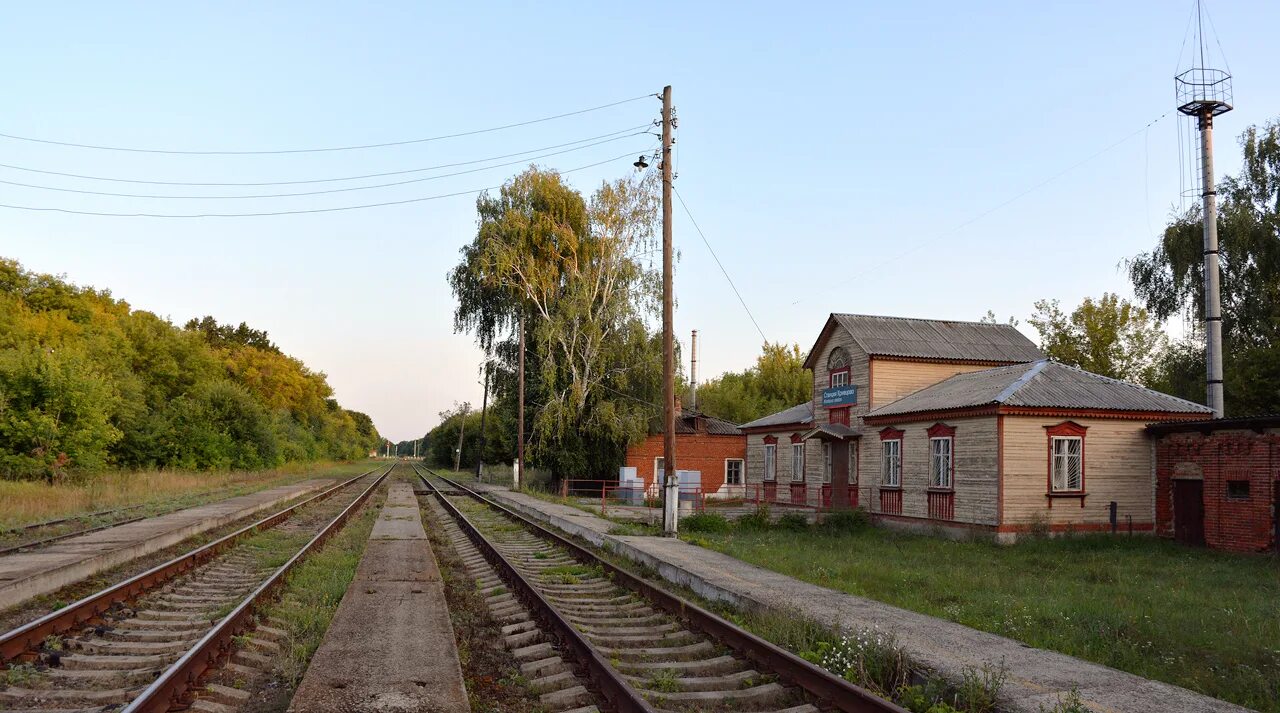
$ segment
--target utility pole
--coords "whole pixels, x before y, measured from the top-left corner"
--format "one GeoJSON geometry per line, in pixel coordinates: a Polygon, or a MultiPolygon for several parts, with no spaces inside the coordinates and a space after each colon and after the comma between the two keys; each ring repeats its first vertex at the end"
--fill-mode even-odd
{"type": "Polygon", "coordinates": [[[697,388],[698,384],[697,377],[697,362],[698,330],[692,330],[691,341],[691,361],[690,384],[690,409],[696,412],[698,408],[697,388]]]}
{"type": "Polygon", "coordinates": [[[673,176],[672,153],[672,86],[666,85],[662,93],[662,140],[661,161],[662,183],[663,281],[662,286],[663,322],[664,418],[664,473],[663,534],[672,538],[677,534],[678,524],[679,485],[677,472],[676,451],[675,375],[673,321],[673,285],[672,180],[673,176]]]}
{"type": "Polygon", "coordinates": [[[486,437],[487,397],[489,385],[490,366],[491,362],[487,359],[484,366],[484,389],[482,399],[482,413],[480,429],[479,448],[476,465],[476,476],[477,480],[482,480],[482,468],[486,437]]]}
{"type": "Polygon", "coordinates": [[[524,309],[522,305],[519,321],[518,391],[517,446],[517,462],[513,477],[513,486],[516,491],[520,490],[522,485],[524,465],[525,401],[525,361],[526,343],[524,309]]]}
{"type": "Polygon", "coordinates": [[[460,429],[457,449],[455,455],[455,472],[460,471],[460,464],[462,449],[464,443],[465,423],[466,418],[469,412],[469,403],[464,403],[461,412],[460,429]]]}

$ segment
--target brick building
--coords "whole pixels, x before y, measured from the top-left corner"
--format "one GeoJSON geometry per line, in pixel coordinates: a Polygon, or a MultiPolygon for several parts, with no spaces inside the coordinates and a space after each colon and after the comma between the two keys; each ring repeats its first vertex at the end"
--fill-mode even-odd
{"type": "MultiPolygon", "coordinates": [[[[700,471],[702,492],[708,497],[725,497],[744,481],[746,440],[736,424],[681,407],[676,423],[676,454],[678,471],[700,471]]],[[[624,465],[633,468],[648,490],[655,491],[660,480],[657,474],[663,470],[664,450],[664,435],[659,427],[642,441],[628,448],[624,465]]]]}
{"type": "Polygon", "coordinates": [[[1153,438],[1156,457],[1156,533],[1189,544],[1243,552],[1274,551],[1280,546],[1280,416],[1259,417],[1149,424],[1146,432],[1153,438]]]}

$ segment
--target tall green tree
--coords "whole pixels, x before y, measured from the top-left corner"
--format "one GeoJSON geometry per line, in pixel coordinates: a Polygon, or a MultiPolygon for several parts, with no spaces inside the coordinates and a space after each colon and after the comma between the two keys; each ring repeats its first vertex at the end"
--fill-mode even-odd
{"type": "MultiPolygon", "coordinates": [[[[1240,137],[1243,161],[1239,175],[1227,175],[1218,184],[1222,314],[1223,318],[1225,405],[1228,416],[1280,411],[1280,118],[1261,127],[1251,126],[1240,137]]],[[[1154,248],[1128,261],[1128,270],[1135,292],[1156,318],[1162,320],[1180,315],[1198,324],[1203,316],[1202,208],[1197,204],[1185,212],[1174,216],[1154,248]]],[[[1170,386],[1188,389],[1176,395],[1200,402],[1204,397],[1203,345],[1200,334],[1193,330],[1187,343],[1164,357],[1162,368],[1170,386]]]]}
{"type": "Polygon", "coordinates": [[[587,201],[553,172],[532,167],[506,183],[496,195],[484,194],[477,201],[479,223],[476,238],[462,249],[462,260],[448,276],[456,298],[455,329],[473,332],[483,350],[503,363],[495,376],[498,410],[505,410],[515,391],[508,382],[514,361],[515,326],[524,316],[529,340],[527,397],[531,403],[531,454],[540,465],[566,475],[603,475],[620,459],[626,444],[643,435],[652,408],[639,396],[654,379],[656,360],[647,320],[656,313],[658,280],[641,258],[653,246],[658,207],[652,178],[625,179],[603,184],[587,201]]]}
{"type": "Polygon", "coordinates": [[[1051,358],[1098,374],[1141,384],[1153,384],[1156,380],[1156,370],[1159,357],[1167,347],[1167,338],[1158,324],[1152,320],[1146,309],[1110,293],[1105,293],[1098,299],[1087,298],[1068,315],[1061,310],[1058,300],[1040,300],[1035,303],[1036,312],[1028,321],[1039,332],[1041,350],[1051,358]]]}
{"type": "Polygon", "coordinates": [[[741,372],[727,373],[698,387],[698,401],[700,410],[710,415],[737,423],[744,423],[811,400],[813,396],[813,376],[803,367],[804,355],[799,346],[766,342],[755,365],[741,372]]]}

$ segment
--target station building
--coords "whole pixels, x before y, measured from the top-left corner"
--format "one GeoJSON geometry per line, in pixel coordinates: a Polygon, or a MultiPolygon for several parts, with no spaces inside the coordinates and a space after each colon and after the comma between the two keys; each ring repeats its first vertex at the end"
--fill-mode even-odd
{"type": "Polygon", "coordinates": [[[1154,448],[1146,436],[1147,423],[1206,419],[1208,407],[1048,360],[1032,342],[1010,325],[844,314],[831,314],[804,362],[815,378],[812,401],[741,426],[746,436],[746,496],[811,506],[862,507],[883,524],[960,534],[978,530],[1011,542],[1020,532],[1122,529],[1147,532],[1155,528],[1154,448]]]}

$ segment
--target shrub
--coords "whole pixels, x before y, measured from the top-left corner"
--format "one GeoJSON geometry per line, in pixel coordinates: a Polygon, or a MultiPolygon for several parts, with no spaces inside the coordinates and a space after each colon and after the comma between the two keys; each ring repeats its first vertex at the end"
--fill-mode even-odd
{"type": "Polygon", "coordinates": [[[852,635],[843,635],[834,642],[820,641],[816,650],[803,652],[801,657],[885,698],[906,686],[909,679],[911,662],[906,654],[897,644],[893,636],[865,629],[852,635]]]}
{"type": "Polygon", "coordinates": [[[779,517],[775,525],[784,530],[796,532],[802,532],[809,529],[809,524],[808,520],[804,515],[797,513],[786,513],[779,517]]]}
{"type": "Polygon", "coordinates": [[[719,533],[728,532],[732,526],[724,516],[717,513],[697,513],[681,519],[680,524],[681,529],[691,532],[700,532],[719,533]]]}
{"type": "Polygon", "coordinates": [[[821,532],[832,535],[840,535],[852,533],[863,529],[869,525],[869,518],[864,509],[859,509],[831,512],[824,516],[818,527],[821,532]]]}
{"type": "Polygon", "coordinates": [[[767,503],[762,503],[757,506],[755,511],[739,518],[736,522],[738,528],[744,530],[761,530],[768,529],[771,525],[770,509],[767,503]]]}

